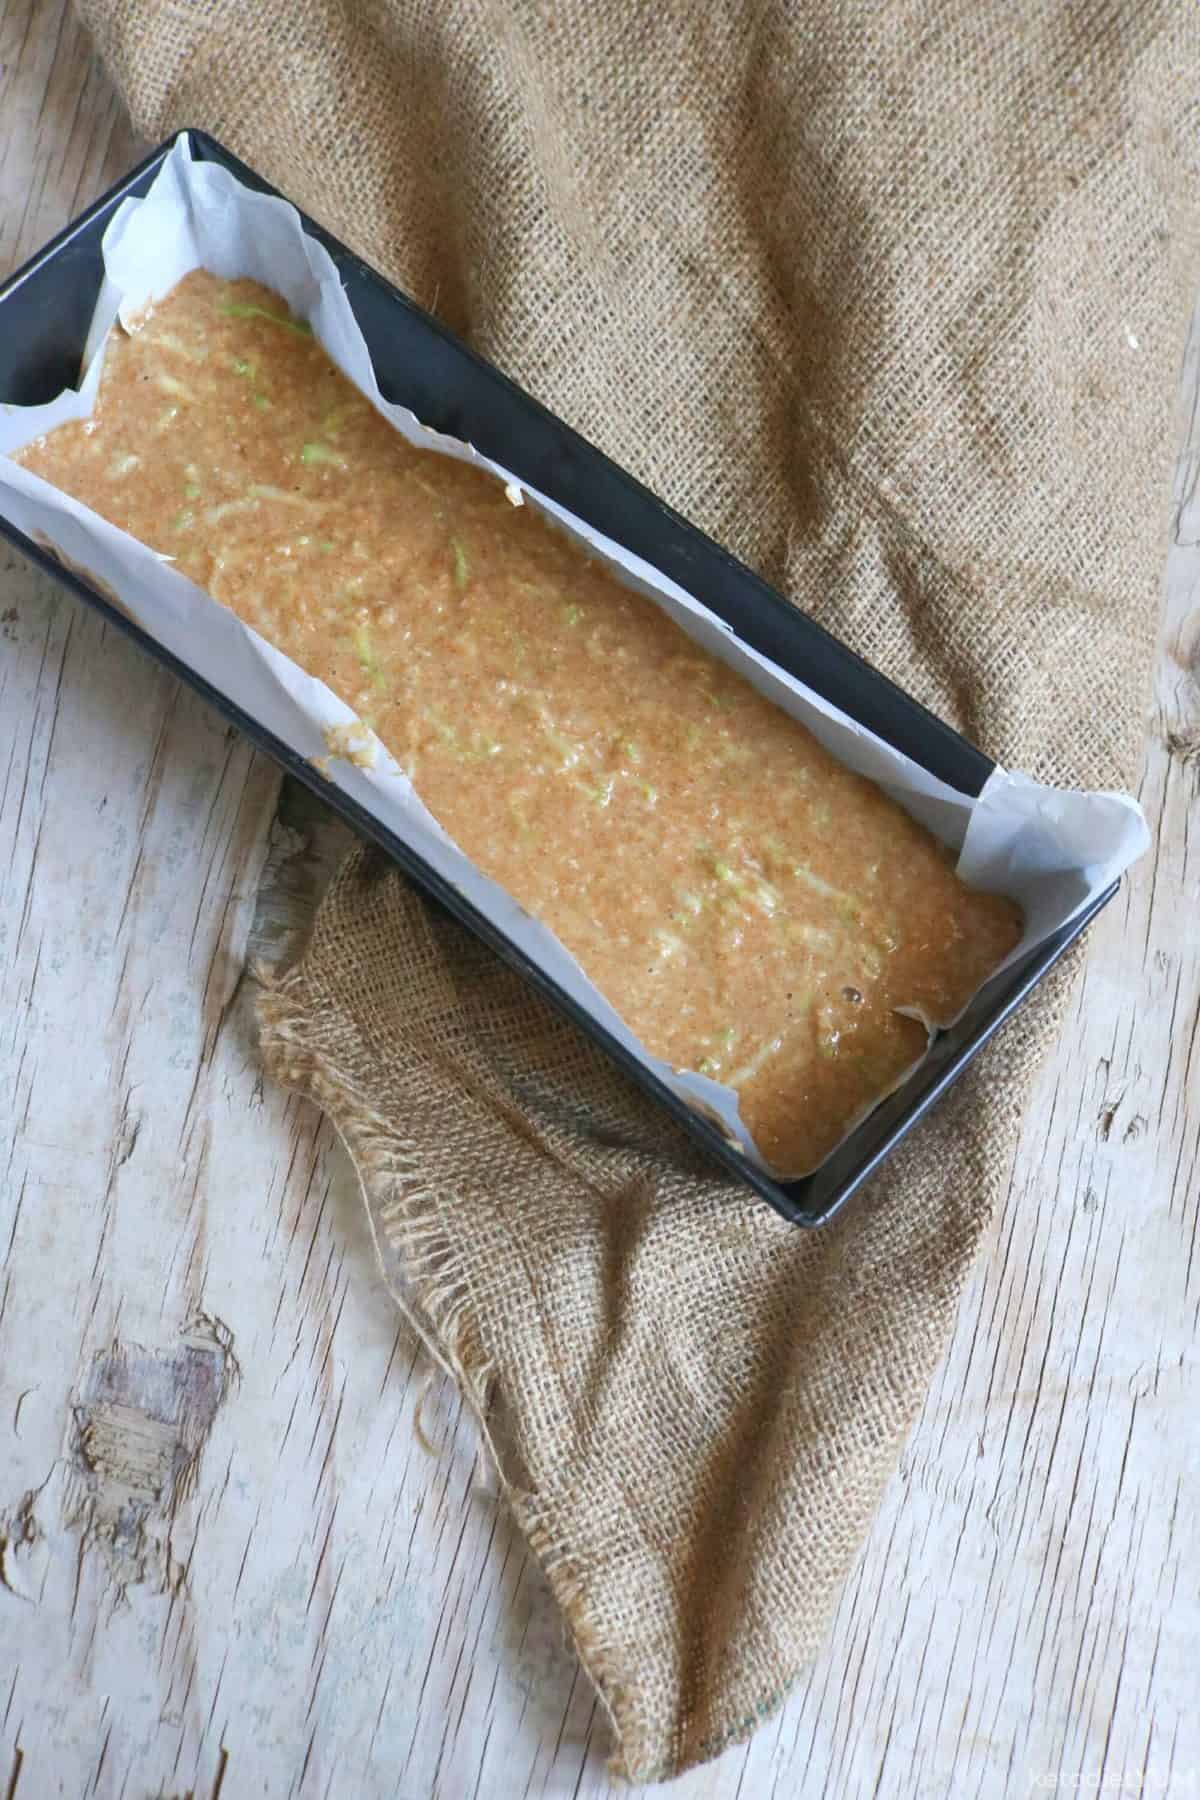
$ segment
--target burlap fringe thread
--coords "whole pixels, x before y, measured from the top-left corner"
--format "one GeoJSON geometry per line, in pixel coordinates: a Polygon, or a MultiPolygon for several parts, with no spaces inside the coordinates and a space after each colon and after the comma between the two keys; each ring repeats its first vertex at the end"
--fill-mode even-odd
{"type": "Polygon", "coordinates": [[[381,1278],[392,1298],[436,1365],[456,1383],[468,1406],[498,1490],[548,1582],[577,1655],[608,1719],[617,1745],[608,1765],[611,1773],[624,1780],[657,1778],[643,1773],[637,1747],[626,1742],[618,1715],[617,1647],[607,1645],[586,1614],[586,1584],[565,1547],[553,1540],[539,1509],[537,1496],[508,1478],[489,1417],[489,1388],[494,1371],[472,1313],[470,1289],[453,1243],[436,1217],[432,1192],[423,1184],[419,1156],[369,1104],[347,1072],[332,1068],[313,1044],[312,1019],[299,1002],[299,978],[295,970],[278,975],[259,963],[250,971],[260,988],[255,1008],[263,1066],[275,1083],[315,1103],[333,1125],[354,1167],[381,1278]],[[411,1290],[399,1290],[390,1275],[380,1233],[403,1266],[411,1290]],[[371,1192],[386,1195],[374,1208],[366,1198],[371,1192]]]}

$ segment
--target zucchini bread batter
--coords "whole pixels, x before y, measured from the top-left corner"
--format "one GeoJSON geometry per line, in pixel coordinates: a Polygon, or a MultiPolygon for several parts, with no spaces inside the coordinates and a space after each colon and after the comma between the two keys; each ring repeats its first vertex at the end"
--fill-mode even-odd
{"type": "Polygon", "coordinates": [[[159,552],[355,709],[409,774],[423,802],[472,861],[550,927],[651,1053],[735,1088],[744,1121],[767,1160],[787,1175],[809,1171],[925,1051],[926,1030],[900,1006],[935,1024],[948,1023],[1019,938],[1021,916],[1012,901],[968,890],[943,847],[875,786],[840,766],[808,732],[688,639],[653,603],[633,593],[485,473],[411,446],[358,394],[278,296],[255,284],[193,272],[130,333],[114,330],[92,419],[59,426],[16,459],[159,552]]]}

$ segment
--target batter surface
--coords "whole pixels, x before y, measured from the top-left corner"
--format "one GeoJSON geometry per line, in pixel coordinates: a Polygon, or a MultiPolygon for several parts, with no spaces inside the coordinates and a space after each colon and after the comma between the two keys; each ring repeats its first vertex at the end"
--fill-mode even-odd
{"type": "Polygon", "coordinates": [[[353,707],[409,773],[422,800],[471,860],[547,923],[652,1054],[736,1088],[744,1121],[767,1159],[789,1175],[808,1171],[925,1050],[926,1031],[899,1007],[948,1023],[1020,936],[1020,913],[1009,900],[967,890],[943,848],[876,787],[844,769],[799,725],[687,639],[652,603],[630,592],[487,475],[407,444],[347,381],[277,295],[257,285],[193,272],[130,334],[114,332],[93,418],[57,428],[16,459],[155,549],[353,707]]]}

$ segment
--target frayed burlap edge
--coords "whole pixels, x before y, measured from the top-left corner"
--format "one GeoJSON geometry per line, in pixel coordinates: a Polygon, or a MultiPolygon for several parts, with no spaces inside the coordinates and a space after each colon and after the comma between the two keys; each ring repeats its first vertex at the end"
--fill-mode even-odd
{"type": "MultiPolygon", "coordinates": [[[[439,1214],[438,1203],[424,1176],[421,1153],[366,1099],[356,1078],[325,1048],[322,1016],[311,1008],[302,956],[281,974],[256,963],[249,971],[259,989],[254,1010],[264,1071],[281,1087],[314,1103],[328,1120],[347,1153],[358,1184],[381,1281],[436,1366],[456,1384],[478,1432],[480,1453],[549,1587],[573,1647],[612,1730],[615,1747],[607,1763],[610,1774],[628,1783],[667,1782],[746,1740],[783,1707],[812,1659],[828,1624],[828,1615],[815,1621],[806,1653],[750,1713],[731,1721],[723,1731],[692,1744],[685,1762],[661,1761],[661,1752],[642,1740],[635,1708],[625,1702],[627,1647],[607,1639],[588,1606],[588,1589],[569,1551],[548,1522],[537,1494],[514,1477],[491,1420],[493,1365],[475,1314],[465,1260],[439,1214]],[[405,1281],[399,1286],[389,1265],[389,1250],[405,1281]]],[[[1024,1073],[1018,1105],[1023,1101],[1059,1028],[1084,966],[1084,944],[1076,943],[1044,983],[1042,999],[1052,1016],[1042,1051],[1024,1073]]],[[[927,1386],[912,1391],[880,1453],[880,1490],[925,1403],[927,1386]]],[[[972,1263],[993,1215],[979,1222],[963,1271],[972,1263]]],[[[939,1326],[943,1351],[957,1315],[953,1304],[939,1326]]],[[[421,1428],[419,1400],[413,1429],[427,1449],[432,1449],[421,1428]]],[[[1018,1149],[1016,1130],[1010,1134],[1009,1167],[1018,1149]]]]}
{"type": "MultiPolygon", "coordinates": [[[[433,1360],[458,1386],[479,1434],[481,1445],[504,1501],[547,1581],[578,1656],[610,1724],[617,1746],[608,1763],[611,1774],[627,1781],[657,1781],[674,1772],[645,1767],[623,1709],[618,1647],[607,1644],[584,1605],[585,1587],[568,1550],[553,1537],[534,1494],[511,1478],[488,1414],[493,1369],[471,1308],[468,1277],[452,1237],[437,1218],[433,1194],[423,1181],[419,1155],[365,1099],[352,1077],[315,1046],[312,1016],[305,1010],[303,971],[298,965],[280,976],[258,964],[250,971],[261,989],[254,1005],[263,1068],[278,1085],[317,1104],[348,1153],[358,1183],[380,1275],[391,1297],[433,1360]],[[383,1232],[403,1267],[410,1289],[398,1289],[390,1275],[379,1233],[383,1232]]],[[[790,1678],[766,1712],[744,1722],[745,1736],[782,1703],[792,1683],[790,1678]]]]}

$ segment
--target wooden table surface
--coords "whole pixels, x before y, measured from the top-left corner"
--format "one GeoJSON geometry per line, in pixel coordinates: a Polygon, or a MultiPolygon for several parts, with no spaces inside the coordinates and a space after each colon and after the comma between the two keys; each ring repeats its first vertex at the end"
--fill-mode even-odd
{"type": "MultiPolygon", "coordinates": [[[[351,1172],[319,1114],[260,1079],[239,977],[249,948],[276,954],[340,843],[339,831],[201,703],[12,552],[0,551],[0,1796],[277,1797],[609,1795],[607,1728],[532,1562],[476,1468],[474,1441],[452,1390],[435,1383],[422,1417],[440,1452],[431,1456],[412,1428],[427,1369],[380,1284],[351,1172]]],[[[1191,457],[1181,460],[1162,645],[1140,789],[1156,847],[1094,930],[1086,975],[1026,1117],[1011,1187],[961,1311],[959,1326],[810,1679],[752,1741],[678,1784],[679,1799],[1101,1793],[1200,1794],[1200,1249],[1200,812],[1200,450],[1194,344],[1188,377],[1191,457]]],[[[58,0],[0,0],[0,275],[16,265],[136,158],[137,146],[69,8],[58,0]]]]}

